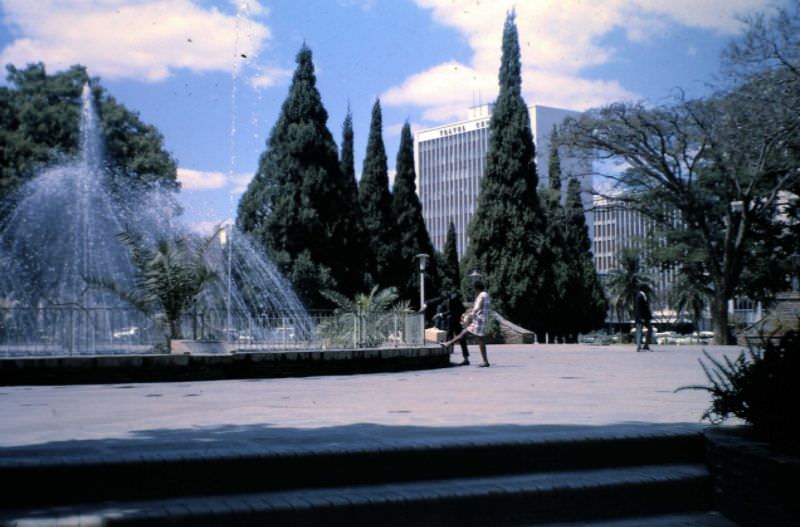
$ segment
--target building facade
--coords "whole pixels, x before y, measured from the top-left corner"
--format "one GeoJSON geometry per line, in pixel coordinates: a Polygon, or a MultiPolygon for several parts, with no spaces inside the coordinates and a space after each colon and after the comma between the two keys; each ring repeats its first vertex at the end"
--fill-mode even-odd
{"type": "MultiPolygon", "coordinates": [[[[611,271],[620,267],[620,259],[624,249],[633,249],[637,251],[643,264],[649,255],[646,240],[652,239],[655,226],[654,222],[629,206],[623,201],[607,197],[594,196],[592,209],[594,214],[592,249],[596,272],[603,283],[611,271]]],[[[667,270],[649,269],[653,279],[656,297],[650,300],[655,321],[674,321],[676,314],[670,307],[669,299],[672,286],[676,277],[675,270],[667,270]]],[[[610,310],[608,319],[614,322],[617,314],[610,310]]]]}
{"type": "MultiPolygon", "coordinates": [[[[454,222],[459,258],[463,255],[468,245],[468,226],[476,207],[488,149],[492,104],[471,108],[467,120],[416,131],[414,141],[415,167],[417,178],[417,186],[423,211],[423,217],[434,247],[439,251],[443,250],[449,223],[454,222]]],[[[554,127],[561,123],[566,117],[577,116],[577,112],[537,105],[530,107],[531,127],[536,148],[536,163],[540,185],[546,184],[549,162],[550,135],[554,127]]],[[[583,193],[584,205],[587,212],[587,225],[592,225],[591,201],[592,179],[590,166],[576,159],[562,157],[561,164],[564,189],[570,176],[579,178],[583,193]]]]}

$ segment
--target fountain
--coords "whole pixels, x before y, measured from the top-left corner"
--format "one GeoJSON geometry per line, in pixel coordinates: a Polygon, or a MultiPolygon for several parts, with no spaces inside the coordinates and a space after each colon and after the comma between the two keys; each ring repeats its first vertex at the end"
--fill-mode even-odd
{"type": "MultiPolygon", "coordinates": [[[[109,175],[105,165],[100,122],[93,103],[89,85],[83,87],[79,156],[46,169],[21,187],[12,201],[13,208],[0,226],[0,265],[0,356],[40,354],[88,354],[145,352],[164,339],[163,329],[108,289],[91,284],[98,277],[124,290],[134,285],[134,270],[127,248],[116,237],[123,230],[137,233],[145,242],[189,236],[176,218],[173,193],[156,188],[141,199],[121,201],[110,192],[109,175]]],[[[219,278],[204,290],[187,320],[182,320],[184,334],[197,338],[220,338],[230,341],[285,339],[290,327],[293,340],[310,338],[314,326],[292,289],[268,258],[245,234],[228,225],[223,231],[218,244],[212,244],[205,253],[207,264],[219,278]]]]}

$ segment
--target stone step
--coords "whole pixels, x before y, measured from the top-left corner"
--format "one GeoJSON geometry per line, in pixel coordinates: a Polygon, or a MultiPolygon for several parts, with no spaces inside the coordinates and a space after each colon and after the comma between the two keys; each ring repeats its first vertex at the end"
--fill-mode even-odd
{"type": "Polygon", "coordinates": [[[309,488],[482,477],[665,464],[700,463],[704,457],[704,442],[700,430],[680,428],[649,432],[607,435],[590,432],[534,436],[515,434],[479,438],[467,435],[461,439],[429,437],[423,440],[399,441],[391,444],[348,442],[319,443],[305,447],[301,444],[279,444],[254,441],[244,444],[212,447],[203,444],[157,443],[116,448],[113,442],[94,449],[68,445],[61,447],[25,447],[4,449],[0,462],[0,480],[13,482],[0,496],[0,509],[62,505],[108,500],[125,501],[200,495],[236,494],[309,488]]]}
{"type": "Polygon", "coordinates": [[[707,469],[701,464],[676,464],[468,478],[460,478],[415,482],[304,489],[216,496],[201,496],[130,502],[114,502],[1,513],[1,525],[16,526],[157,525],[259,525],[282,526],[326,525],[369,526],[518,526],[544,523],[644,516],[706,510],[711,500],[711,483],[707,469]]]}
{"type": "MultiPolygon", "coordinates": [[[[535,527],[737,527],[737,525],[717,512],[700,512],[685,514],[675,514],[608,520],[561,523],[539,524],[535,527]]],[[[532,526],[536,524],[528,524],[532,526]]]]}

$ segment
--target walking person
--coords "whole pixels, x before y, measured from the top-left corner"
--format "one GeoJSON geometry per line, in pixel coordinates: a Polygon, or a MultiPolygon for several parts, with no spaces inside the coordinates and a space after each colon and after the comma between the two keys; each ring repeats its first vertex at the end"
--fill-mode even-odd
{"type": "Polygon", "coordinates": [[[649,352],[653,336],[653,329],[651,321],[652,315],[648,298],[644,288],[640,288],[635,298],[634,306],[634,310],[636,329],[636,336],[637,352],[648,350],[649,352]],[[643,330],[647,328],[647,336],[643,335],[643,330]]]}
{"type": "MultiPolygon", "coordinates": [[[[466,312],[460,294],[457,290],[452,290],[440,289],[439,296],[430,299],[425,303],[437,303],[437,308],[434,317],[434,324],[436,328],[446,331],[445,340],[450,340],[463,331],[461,320],[462,315],[466,312]]],[[[459,341],[462,354],[462,361],[459,365],[469,365],[469,354],[467,345],[465,340],[459,341]]]]}
{"type": "MultiPolygon", "coordinates": [[[[468,335],[472,335],[478,340],[479,348],[483,361],[480,367],[489,367],[485,341],[485,333],[489,318],[491,300],[489,294],[485,291],[485,287],[482,281],[476,280],[473,285],[476,295],[473,306],[468,314],[469,321],[466,328],[450,340],[440,343],[444,347],[448,347],[457,342],[461,343],[466,348],[466,339],[468,335]]],[[[469,363],[467,359],[466,364],[469,363]]]]}
{"type": "MultiPolygon", "coordinates": [[[[457,335],[461,333],[464,329],[461,323],[461,319],[465,310],[459,291],[453,290],[448,293],[447,299],[449,316],[448,321],[447,333],[446,337],[448,341],[452,339],[457,335]]],[[[470,364],[468,347],[465,339],[458,341],[462,354],[462,362],[458,365],[465,366],[470,364]]]]}

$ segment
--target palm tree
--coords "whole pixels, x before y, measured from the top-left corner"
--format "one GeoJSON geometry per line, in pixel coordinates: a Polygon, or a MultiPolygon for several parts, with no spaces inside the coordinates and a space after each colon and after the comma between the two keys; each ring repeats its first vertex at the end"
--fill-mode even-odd
{"type": "Polygon", "coordinates": [[[610,304],[614,309],[620,323],[625,318],[632,318],[635,296],[642,289],[651,299],[654,291],[653,278],[642,268],[638,250],[631,248],[624,248],[620,254],[620,266],[610,271],[606,283],[607,291],[610,298],[610,304]]]}
{"type": "Polygon", "coordinates": [[[398,292],[395,286],[379,290],[378,286],[374,286],[368,295],[358,294],[352,300],[337,292],[329,290],[321,291],[322,296],[334,303],[336,307],[332,318],[319,326],[317,330],[334,344],[341,345],[348,345],[352,344],[359,347],[374,346],[385,341],[390,334],[397,330],[394,323],[400,314],[411,312],[409,301],[397,302],[398,292]]]}
{"type": "Polygon", "coordinates": [[[125,289],[111,280],[95,277],[87,277],[87,283],[107,289],[134,306],[166,329],[168,349],[170,340],[181,338],[180,317],[193,303],[203,290],[216,276],[206,263],[203,256],[210,243],[219,234],[220,227],[208,238],[199,244],[192,244],[187,237],[162,238],[156,241],[155,246],[149,246],[140,235],[127,230],[117,234],[117,239],[128,247],[134,268],[134,281],[132,289],[125,289]]]}
{"type": "Polygon", "coordinates": [[[681,273],[677,280],[673,286],[670,295],[670,302],[677,312],[678,318],[685,311],[689,311],[691,315],[695,330],[699,332],[700,326],[700,321],[709,293],[708,289],[692,275],[687,273],[681,273]]]}

